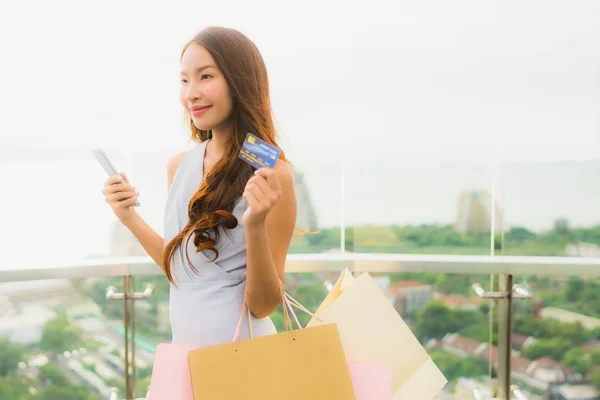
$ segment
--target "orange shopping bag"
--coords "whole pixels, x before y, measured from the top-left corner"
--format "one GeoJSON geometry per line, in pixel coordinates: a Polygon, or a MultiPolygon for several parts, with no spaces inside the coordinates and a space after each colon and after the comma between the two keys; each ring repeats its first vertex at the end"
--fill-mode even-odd
{"type": "Polygon", "coordinates": [[[244,300],[237,331],[232,342],[189,351],[189,364],[194,396],[195,400],[230,400],[234,399],[265,400],[305,400],[319,399],[356,400],[348,367],[342,347],[336,323],[324,324],[317,327],[293,330],[288,311],[289,304],[282,289],[284,316],[287,328],[285,332],[242,340],[238,338],[244,314],[247,314],[251,334],[250,313],[244,300]]]}

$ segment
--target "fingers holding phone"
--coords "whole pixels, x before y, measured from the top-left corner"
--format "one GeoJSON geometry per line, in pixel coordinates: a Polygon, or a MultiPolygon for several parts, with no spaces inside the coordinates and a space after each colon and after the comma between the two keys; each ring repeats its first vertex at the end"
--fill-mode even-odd
{"type": "Polygon", "coordinates": [[[130,185],[125,173],[121,173],[117,176],[111,176],[105,181],[103,190],[102,191],[105,197],[105,202],[109,204],[117,217],[122,221],[126,220],[135,212],[134,207],[135,203],[137,203],[139,194],[134,186],[130,185]]]}

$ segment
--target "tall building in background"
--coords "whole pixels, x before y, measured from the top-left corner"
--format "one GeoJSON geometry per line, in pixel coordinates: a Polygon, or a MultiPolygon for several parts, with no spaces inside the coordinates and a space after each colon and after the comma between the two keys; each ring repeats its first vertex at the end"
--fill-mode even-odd
{"type": "Polygon", "coordinates": [[[492,204],[492,197],[490,191],[478,190],[464,191],[460,194],[458,204],[457,217],[455,225],[455,230],[460,233],[464,234],[471,233],[490,233],[492,224],[492,212],[495,212],[495,233],[501,233],[502,229],[502,212],[498,204],[492,204]]]}
{"type": "Polygon", "coordinates": [[[423,308],[433,297],[433,288],[432,286],[416,280],[403,280],[390,285],[387,289],[386,294],[387,297],[401,317],[406,318],[408,317],[409,313],[423,308]]]}
{"type": "Polygon", "coordinates": [[[311,231],[315,231],[318,230],[318,222],[316,212],[303,174],[294,170],[293,177],[297,202],[297,219],[296,223],[299,228],[311,231]]]}

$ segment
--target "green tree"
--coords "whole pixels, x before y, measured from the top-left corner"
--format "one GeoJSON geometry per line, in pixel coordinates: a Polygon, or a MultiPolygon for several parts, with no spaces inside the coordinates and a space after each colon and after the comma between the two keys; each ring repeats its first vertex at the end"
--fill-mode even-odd
{"type": "Polygon", "coordinates": [[[474,357],[469,357],[462,359],[450,353],[440,350],[434,349],[429,353],[432,360],[448,380],[451,381],[461,377],[480,377],[488,374],[488,365],[485,360],[474,357]]]}
{"type": "Polygon", "coordinates": [[[590,366],[590,361],[585,358],[585,354],[581,349],[577,348],[572,348],[566,352],[563,358],[563,363],[567,366],[571,367],[577,372],[584,376],[588,373],[590,366]]]}
{"type": "Polygon", "coordinates": [[[21,377],[0,377],[0,399],[21,400],[28,400],[31,398],[28,390],[32,383],[21,377]]]}
{"type": "Polygon", "coordinates": [[[454,320],[457,321],[456,330],[463,326],[469,326],[474,325],[485,320],[484,316],[477,311],[464,309],[455,309],[453,313],[454,320]]]}
{"type": "Polygon", "coordinates": [[[20,344],[12,343],[6,338],[0,336],[0,377],[9,375],[16,371],[19,362],[23,361],[26,353],[26,347],[20,344]]]}
{"type": "Polygon", "coordinates": [[[58,386],[69,386],[69,381],[66,377],[55,364],[49,363],[39,368],[40,377],[45,380],[49,380],[51,384],[58,386]]]}
{"type": "Polygon", "coordinates": [[[540,320],[528,315],[527,316],[519,315],[514,318],[513,325],[516,333],[523,334],[521,335],[531,336],[539,338],[547,337],[547,332],[546,327],[543,320],[540,320]]]}
{"type": "Polygon", "coordinates": [[[590,357],[590,361],[593,366],[600,366],[600,349],[594,349],[596,350],[591,350],[589,355],[590,357]]]}
{"type": "Polygon", "coordinates": [[[80,347],[83,343],[81,330],[77,327],[70,324],[65,314],[62,314],[47,322],[44,329],[40,343],[40,347],[44,350],[58,354],[62,353],[65,351],[80,347]]]}
{"type": "Polygon", "coordinates": [[[488,363],[483,359],[478,358],[474,357],[468,357],[461,360],[457,366],[456,375],[458,377],[466,377],[464,378],[479,377],[488,374],[488,363]]]}
{"type": "MultiPolygon", "coordinates": [[[[489,342],[490,338],[490,334],[489,323],[484,322],[466,326],[457,332],[461,335],[481,342],[489,342]]],[[[498,332],[497,328],[492,330],[492,345],[498,345],[498,332]]],[[[493,325],[497,326],[497,321],[495,321],[493,325]]]]}
{"type": "Polygon", "coordinates": [[[547,329],[551,332],[556,332],[556,336],[563,338],[573,343],[573,345],[578,346],[586,343],[589,339],[590,334],[588,330],[584,328],[580,322],[571,323],[567,324],[558,322],[559,321],[551,320],[549,322],[551,326],[547,329]]]}
{"type": "Polygon", "coordinates": [[[537,236],[532,232],[523,227],[513,227],[505,234],[505,240],[513,242],[522,243],[528,240],[533,239],[537,236]]]}
{"type": "Polygon", "coordinates": [[[415,326],[415,332],[417,337],[423,341],[434,338],[437,339],[441,338],[448,333],[453,331],[457,325],[452,311],[441,301],[431,301],[417,313],[417,318],[415,326]]]}
{"type": "Polygon", "coordinates": [[[553,358],[555,360],[562,360],[566,352],[573,347],[573,343],[562,338],[554,338],[550,339],[542,338],[544,339],[539,339],[534,343],[521,350],[522,352],[527,358],[534,360],[546,356],[553,358]]]}
{"type": "Polygon", "coordinates": [[[539,338],[561,338],[570,341],[575,347],[585,343],[590,339],[591,334],[580,322],[570,323],[563,323],[554,319],[538,319],[530,315],[518,315],[514,320],[515,332],[524,335],[539,338]]]}
{"type": "Polygon", "coordinates": [[[563,293],[564,300],[568,303],[573,303],[577,301],[582,292],[584,288],[584,282],[581,278],[577,277],[569,277],[565,285],[563,293]]]}
{"type": "Polygon", "coordinates": [[[559,218],[554,221],[554,232],[560,235],[568,235],[571,233],[569,221],[567,219],[563,218],[559,218]]]}
{"type": "Polygon", "coordinates": [[[587,315],[596,316],[600,316],[600,283],[594,280],[585,281],[583,290],[577,304],[576,310],[587,315]]]}
{"type": "Polygon", "coordinates": [[[598,369],[596,369],[591,375],[590,379],[593,385],[599,390],[600,390],[600,368],[598,369]]]}
{"type": "Polygon", "coordinates": [[[453,380],[457,378],[456,371],[457,370],[456,366],[459,361],[458,357],[457,357],[450,353],[440,350],[433,350],[429,353],[432,360],[435,364],[449,381],[453,380]]]}

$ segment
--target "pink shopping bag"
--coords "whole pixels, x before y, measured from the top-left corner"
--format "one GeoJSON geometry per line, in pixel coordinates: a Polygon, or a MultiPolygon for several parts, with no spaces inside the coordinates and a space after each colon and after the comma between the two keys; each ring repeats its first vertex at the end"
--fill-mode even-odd
{"type": "Polygon", "coordinates": [[[194,349],[191,347],[165,343],[158,344],[153,364],[153,369],[152,373],[148,398],[151,400],[194,400],[188,358],[188,351],[194,349]]]}
{"type": "Polygon", "coordinates": [[[349,371],[357,400],[392,400],[392,370],[390,366],[381,364],[348,362],[349,371]]]}

